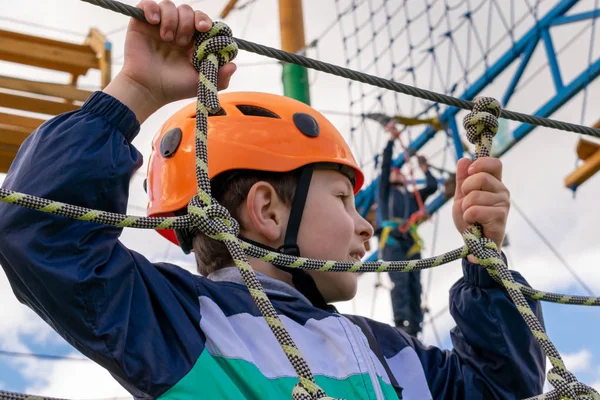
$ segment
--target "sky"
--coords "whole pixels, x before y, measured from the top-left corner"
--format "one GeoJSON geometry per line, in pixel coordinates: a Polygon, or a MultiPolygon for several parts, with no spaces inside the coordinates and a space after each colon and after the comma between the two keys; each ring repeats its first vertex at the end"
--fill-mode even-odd
{"type": "MultiPolygon", "coordinates": [[[[600,214],[595,212],[600,185],[600,175],[593,177],[574,194],[563,186],[563,180],[576,166],[575,147],[579,138],[577,134],[538,128],[503,157],[504,182],[511,191],[512,207],[507,229],[511,245],[505,248],[510,267],[522,273],[533,287],[543,290],[587,295],[575,274],[595,293],[600,293],[600,249],[598,245],[600,214]],[[569,265],[571,273],[546,243],[550,244],[569,265]]],[[[353,4],[348,0],[329,1],[304,0],[304,17],[307,42],[322,36],[316,48],[306,50],[309,56],[343,66],[348,58],[352,68],[432,90],[443,90],[469,69],[457,86],[456,94],[478,78],[486,68],[477,49],[477,35],[467,28],[457,28],[465,1],[429,1],[433,8],[447,5],[450,12],[434,14],[429,22],[419,8],[394,14],[393,6],[380,0],[356,1],[357,8],[328,30],[338,12],[353,4]],[[379,5],[390,8],[393,23],[384,25],[379,5]],[[387,31],[369,44],[368,33],[384,26],[387,31]],[[440,42],[445,29],[455,32],[454,42],[440,42]],[[428,41],[436,44],[436,63],[427,51],[428,41]],[[428,26],[435,26],[434,37],[427,37],[428,26]],[[414,73],[406,73],[409,65],[418,65],[414,73]],[[390,35],[402,38],[390,45],[390,35]],[[380,52],[377,63],[372,61],[375,54],[380,52]],[[417,50],[409,52],[411,42],[417,50]],[[357,48],[364,50],[355,58],[357,48]]],[[[0,272],[0,389],[76,399],[127,398],[128,394],[103,370],[83,357],[26,307],[16,301],[4,273],[0,272]],[[1,351],[55,355],[76,358],[62,361],[2,355],[1,351]]],[[[343,114],[370,111],[394,112],[397,107],[409,116],[423,108],[422,101],[349,83],[343,79],[310,71],[312,105],[326,114],[350,142],[369,180],[376,174],[373,159],[387,140],[376,124],[343,114]]],[[[81,43],[91,26],[107,34],[113,45],[113,74],[121,67],[126,18],[76,0],[1,0],[0,28],[81,43]]],[[[599,309],[545,303],[543,307],[547,332],[571,369],[581,381],[600,389],[600,346],[595,333],[600,327],[599,309]]],[[[460,265],[456,262],[422,273],[426,306],[430,309],[421,339],[426,343],[451,349],[449,330],[455,325],[447,310],[449,289],[461,275],[460,265]]],[[[280,45],[277,3],[272,0],[254,0],[225,19],[237,37],[275,47],[280,45]]],[[[553,95],[554,88],[542,44],[533,54],[531,63],[508,106],[513,111],[533,112],[553,95]]],[[[239,67],[229,89],[282,93],[281,66],[276,62],[241,50],[236,61],[239,67]]],[[[339,304],[337,308],[390,323],[392,318],[388,289],[391,283],[385,274],[367,274],[360,277],[359,293],[353,301],[339,304]]],[[[152,231],[125,230],[120,240],[153,261],[168,261],[194,271],[194,261],[152,231]]],[[[419,229],[425,241],[424,257],[439,254],[462,245],[460,235],[452,225],[450,203],[419,229]]],[[[599,32],[590,28],[557,57],[566,84],[592,60],[599,58],[599,32]]],[[[598,119],[598,80],[553,115],[557,119],[590,125],[598,119]]],[[[484,0],[471,5],[482,17],[479,34],[484,47],[506,36],[507,30],[488,5],[497,2],[484,0]]],[[[190,99],[165,106],[145,122],[134,144],[148,160],[151,139],[163,122],[190,99]]],[[[65,84],[69,77],[0,61],[0,74],[65,84]]],[[[453,170],[455,161],[451,151],[443,151],[446,139],[439,134],[421,150],[433,164],[453,170]]],[[[144,215],[146,200],[142,187],[146,164],[132,178],[129,214],[144,215]]],[[[576,24],[551,29],[557,52],[584,24],[576,24]]],[[[483,91],[485,95],[502,98],[516,64],[483,91]]],[[[216,19],[226,0],[186,1],[216,19]]],[[[77,82],[81,88],[98,89],[99,73],[92,71],[77,82]]],[[[532,25],[535,11],[513,30],[517,39],[532,25]]],[[[598,0],[583,0],[571,12],[590,10],[597,6],[598,0]]],[[[539,0],[538,15],[543,15],[554,2],[539,0]]],[[[503,50],[502,45],[486,53],[491,64],[503,50]]],[[[422,131],[421,126],[407,132],[413,137],[422,131]]],[[[518,7],[514,10],[517,17],[528,10],[518,7]]],[[[510,122],[507,130],[517,126],[510,122]]]]}

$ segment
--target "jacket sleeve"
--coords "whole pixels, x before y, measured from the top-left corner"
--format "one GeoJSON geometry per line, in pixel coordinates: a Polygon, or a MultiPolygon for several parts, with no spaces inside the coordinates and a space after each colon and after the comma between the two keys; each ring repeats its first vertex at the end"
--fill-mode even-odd
{"type": "Polygon", "coordinates": [[[425,174],[426,180],[426,186],[423,188],[419,190],[422,201],[425,202],[428,197],[436,192],[438,187],[438,183],[437,181],[430,171],[429,169],[425,174]]]}
{"type": "MultiPolygon", "coordinates": [[[[415,350],[423,366],[430,390],[434,399],[522,399],[542,393],[545,376],[545,355],[505,290],[491,278],[484,268],[463,260],[464,277],[457,282],[450,290],[450,312],[457,326],[450,331],[454,350],[447,351],[432,347],[426,347],[414,338],[404,335],[415,350]]],[[[540,302],[528,299],[529,304],[539,320],[543,324],[540,302]]],[[[516,281],[523,284],[528,284],[519,273],[512,272],[516,281]]]]}
{"type": "MultiPolygon", "coordinates": [[[[72,345],[105,368],[137,398],[154,398],[163,393],[189,370],[203,349],[199,328],[199,308],[193,276],[180,268],[168,265],[154,265],[142,256],[124,247],[118,240],[122,229],[67,218],[0,203],[0,263],[4,269],[17,298],[32,309],[72,345]]],[[[58,116],[46,122],[24,141],[3,185],[7,189],[76,205],[118,213],[126,213],[130,177],[142,165],[142,156],[130,143],[140,129],[132,111],[112,97],[96,91],[79,110],[58,116]]]]}
{"type": "Polygon", "coordinates": [[[383,155],[381,167],[381,175],[378,184],[378,207],[380,207],[381,216],[384,220],[389,219],[389,214],[391,210],[389,210],[389,197],[391,188],[390,177],[394,141],[389,140],[383,152],[383,155]]]}

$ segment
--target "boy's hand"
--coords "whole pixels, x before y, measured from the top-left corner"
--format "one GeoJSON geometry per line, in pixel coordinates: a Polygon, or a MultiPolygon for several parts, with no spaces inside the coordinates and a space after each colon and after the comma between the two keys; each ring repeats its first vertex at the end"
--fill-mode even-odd
{"type": "MultiPolygon", "coordinates": [[[[193,51],[193,38],[196,31],[207,32],[212,26],[212,21],[207,15],[199,11],[195,11],[188,5],[175,6],[170,0],[164,0],[159,3],[149,0],[144,0],[136,6],[143,10],[148,23],[132,19],[129,25],[125,43],[124,64],[120,73],[105,90],[129,106],[136,114],[140,122],[159,108],[171,102],[196,96],[198,74],[191,62],[193,51]]],[[[220,69],[218,77],[218,90],[227,88],[231,76],[235,71],[235,65],[230,63],[220,69]]]]}
{"type": "Polygon", "coordinates": [[[395,122],[396,121],[392,120],[387,124],[386,123],[385,129],[390,135],[390,140],[392,140],[392,141],[398,138],[400,134],[400,131],[396,129],[395,122]]]}
{"type": "Polygon", "coordinates": [[[485,236],[495,242],[500,252],[505,233],[506,224],[510,206],[510,193],[502,182],[502,162],[495,158],[481,158],[474,162],[467,159],[460,159],[457,166],[455,198],[453,208],[453,218],[456,227],[461,234],[471,225],[477,222],[482,225],[485,236]]]}

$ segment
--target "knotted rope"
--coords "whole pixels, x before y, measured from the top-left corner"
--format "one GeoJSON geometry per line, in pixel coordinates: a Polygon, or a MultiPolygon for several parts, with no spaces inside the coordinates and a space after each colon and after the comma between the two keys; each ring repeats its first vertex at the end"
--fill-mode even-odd
{"type": "Polygon", "coordinates": [[[250,264],[238,240],[239,224],[231,216],[229,212],[212,197],[207,163],[208,157],[207,144],[208,114],[220,111],[217,89],[217,81],[218,69],[237,56],[237,44],[233,41],[231,29],[223,23],[215,23],[208,33],[198,33],[195,38],[195,56],[192,62],[199,74],[197,93],[195,152],[195,165],[198,187],[197,195],[188,204],[188,214],[192,225],[214,239],[222,241],[227,247],[251,295],[264,318],[300,379],[292,390],[292,399],[299,400],[323,399],[327,396],[316,384],[310,369],[293,340],[283,325],[250,264]]]}
{"type": "MultiPolygon", "coordinates": [[[[560,399],[569,400],[600,399],[600,395],[592,388],[578,382],[574,375],[567,370],[559,353],[547,335],[541,324],[525,299],[518,285],[500,256],[496,243],[485,237],[481,224],[476,224],[463,232],[463,238],[467,246],[478,261],[490,274],[504,286],[533,335],[540,344],[548,357],[553,367],[548,375],[548,379],[555,389],[547,394],[535,397],[531,399],[560,399]]],[[[475,99],[473,111],[465,116],[463,124],[467,132],[467,139],[476,146],[475,159],[483,157],[489,157],[493,138],[498,129],[498,119],[501,109],[500,105],[495,99],[482,97],[475,99]]]]}
{"type": "MultiPolygon", "coordinates": [[[[226,209],[220,205],[211,195],[207,163],[207,139],[208,115],[220,109],[217,93],[217,74],[220,67],[234,58],[237,53],[237,46],[228,27],[222,23],[215,23],[209,32],[196,34],[194,66],[199,73],[196,131],[196,154],[195,165],[199,192],[188,204],[188,215],[168,218],[152,218],[131,216],[88,209],[7,190],[0,188],[0,201],[28,208],[81,220],[121,227],[130,227],[148,229],[174,229],[193,228],[198,229],[217,240],[223,241],[229,250],[256,304],[299,377],[299,381],[293,388],[292,397],[297,400],[327,399],[326,395],[316,384],[311,371],[271,304],[246,257],[251,256],[276,265],[309,270],[361,272],[409,271],[420,270],[437,266],[462,258],[472,252],[494,278],[506,287],[526,322],[551,359],[554,367],[549,379],[558,388],[546,396],[561,396],[568,399],[578,399],[577,394],[584,393],[592,398],[600,400],[596,392],[577,381],[566,369],[558,353],[548,338],[523,297],[523,293],[536,299],[572,304],[600,305],[600,299],[596,297],[570,296],[543,292],[515,283],[504,262],[499,258],[495,244],[483,236],[480,227],[474,227],[464,233],[465,246],[437,257],[413,261],[357,263],[306,259],[268,251],[241,241],[237,237],[239,226],[226,209]]],[[[494,100],[479,100],[483,108],[471,114],[466,127],[477,146],[477,157],[488,155],[500,108],[494,100]],[[483,109],[493,112],[486,115],[481,114],[483,109]]],[[[559,397],[536,397],[552,399],[559,397]]]]}

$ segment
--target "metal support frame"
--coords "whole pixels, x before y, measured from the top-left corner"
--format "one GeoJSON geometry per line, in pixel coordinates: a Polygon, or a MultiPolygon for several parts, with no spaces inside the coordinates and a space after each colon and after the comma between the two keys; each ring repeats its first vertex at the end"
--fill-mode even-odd
{"type": "MultiPolygon", "coordinates": [[[[548,117],[583,89],[587,85],[600,75],[600,58],[596,60],[584,71],[565,86],[563,82],[549,30],[553,26],[563,25],[588,19],[600,17],[600,10],[596,10],[565,16],[567,12],[577,4],[579,0],[561,0],[492,65],[459,97],[465,100],[471,100],[490,84],[514,62],[520,58],[520,63],[513,76],[502,99],[504,105],[510,100],[530,60],[532,55],[540,41],[544,42],[549,64],[556,89],[555,95],[539,108],[533,115],[548,117]]],[[[459,109],[449,106],[440,117],[440,123],[447,126],[455,142],[455,148],[457,159],[462,157],[462,147],[458,133],[458,127],[455,119],[459,109]]],[[[356,206],[365,215],[375,199],[379,180],[379,175],[370,185],[356,195],[356,206]]],[[[494,157],[500,157],[533,130],[534,126],[527,124],[523,124],[513,131],[511,140],[503,148],[495,149],[494,157]]],[[[409,148],[416,152],[424,146],[436,133],[435,129],[429,127],[410,144],[409,148]]],[[[426,209],[429,214],[433,214],[443,206],[453,195],[447,196],[442,193],[426,205],[426,209]]],[[[404,152],[392,162],[394,166],[400,167],[405,163],[404,152]]]]}

